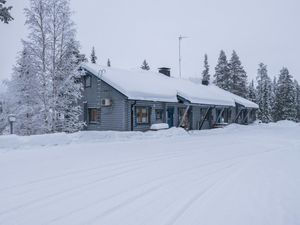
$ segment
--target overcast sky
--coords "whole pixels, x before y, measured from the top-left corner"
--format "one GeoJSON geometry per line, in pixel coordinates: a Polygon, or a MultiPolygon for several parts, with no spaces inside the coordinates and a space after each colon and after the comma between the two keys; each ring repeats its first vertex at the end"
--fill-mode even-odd
{"type": "MultiPolygon", "coordinates": [[[[138,68],[144,59],[148,61],[152,70],[162,66],[172,67],[172,76],[178,76],[178,38],[180,34],[191,37],[182,42],[183,68],[184,77],[199,77],[203,69],[203,63],[204,53],[208,54],[212,75],[214,70],[220,50],[224,49],[229,59],[232,49],[236,50],[250,78],[255,77],[259,62],[264,62],[268,67],[270,76],[278,75],[280,70],[284,66],[288,67],[292,75],[300,81],[300,65],[299,60],[300,42],[300,0],[294,0],[147,0],[71,0],[71,6],[75,13],[73,18],[77,25],[78,32],[77,37],[81,44],[83,53],[90,55],[92,46],[95,46],[99,64],[106,64],[107,58],[111,59],[112,66],[126,69],[138,68]]],[[[23,8],[27,6],[29,1],[25,0],[8,0],[7,5],[13,5],[13,15],[16,19],[8,25],[0,24],[0,79],[8,78],[11,74],[11,69],[15,61],[17,52],[21,50],[21,38],[26,39],[27,32],[24,22],[23,8]]]]}

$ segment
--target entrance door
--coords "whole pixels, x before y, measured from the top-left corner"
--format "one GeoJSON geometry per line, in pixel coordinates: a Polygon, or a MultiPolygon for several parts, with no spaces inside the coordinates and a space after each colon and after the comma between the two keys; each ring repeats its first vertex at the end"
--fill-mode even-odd
{"type": "Polygon", "coordinates": [[[174,108],[168,108],[167,111],[167,122],[169,126],[169,127],[173,127],[174,125],[174,108]]]}

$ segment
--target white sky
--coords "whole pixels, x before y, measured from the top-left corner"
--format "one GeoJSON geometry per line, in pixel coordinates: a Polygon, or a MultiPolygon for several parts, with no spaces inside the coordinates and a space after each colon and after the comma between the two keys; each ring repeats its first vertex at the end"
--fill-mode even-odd
{"type": "MultiPolygon", "coordinates": [[[[184,77],[191,77],[200,76],[203,69],[204,52],[208,54],[212,75],[214,70],[220,50],[224,49],[229,59],[233,48],[237,51],[250,78],[255,77],[258,63],[262,61],[268,65],[270,77],[278,74],[282,66],[287,66],[294,77],[300,80],[300,66],[298,53],[300,52],[300,25],[300,0],[294,0],[147,0],[71,0],[71,6],[75,13],[73,18],[77,25],[78,31],[77,37],[81,43],[83,53],[90,55],[92,46],[95,46],[99,64],[106,64],[107,58],[111,58],[112,66],[123,68],[138,68],[144,59],[148,61],[152,70],[162,66],[172,67],[172,76],[178,76],[178,38],[180,34],[191,37],[183,41],[182,49],[183,59],[183,71],[184,77]]],[[[9,78],[17,53],[21,48],[20,40],[26,38],[26,29],[24,22],[23,8],[28,4],[28,0],[8,0],[7,5],[13,4],[14,8],[12,12],[15,20],[8,25],[0,24],[0,79],[9,78]]]]}

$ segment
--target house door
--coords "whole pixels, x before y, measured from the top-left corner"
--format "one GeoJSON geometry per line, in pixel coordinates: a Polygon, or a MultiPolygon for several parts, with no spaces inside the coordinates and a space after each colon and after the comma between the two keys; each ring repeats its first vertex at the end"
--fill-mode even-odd
{"type": "Polygon", "coordinates": [[[174,108],[168,108],[167,111],[167,122],[169,126],[169,127],[173,127],[174,125],[174,108]]]}

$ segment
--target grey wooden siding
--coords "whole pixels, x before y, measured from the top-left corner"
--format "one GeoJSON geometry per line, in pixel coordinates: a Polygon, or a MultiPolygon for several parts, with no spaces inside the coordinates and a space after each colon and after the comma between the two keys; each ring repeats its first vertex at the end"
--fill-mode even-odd
{"type": "MultiPolygon", "coordinates": [[[[132,125],[133,125],[133,131],[145,131],[150,129],[151,125],[157,123],[156,118],[155,110],[157,109],[165,111],[165,103],[160,102],[142,101],[128,101],[127,108],[128,115],[127,124],[128,130],[130,130],[132,125]],[[149,119],[149,123],[147,124],[139,124],[135,121],[137,120],[136,115],[136,107],[145,107],[149,108],[149,114],[150,112],[149,119]],[[133,118],[133,122],[131,121],[131,117],[133,118]],[[131,116],[132,111],[133,111],[133,115],[131,116]]],[[[163,121],[161,122],[165,122],[165,115],[163,117],[163,121]]]]}
{"type": "MultiPolygon", "coordinates": [[[[92,80],[91,87],[84,88],[83,97],[80,104],[82,105],[84,113],[80,117],[82,120],[87,122],[86,130],[96,130],[103,131],[107,130],[124,131],[145,131],[149,130],[151,125],[160,122],[168,123],[168,115],[167,111],[169,108],[173,109],[173,126],[178,127],[180,122],[179,119],[179,110],[181,107],[184,111],[188,105],[181,103],[170,103],[134,100],[128,100],[127,97],[97,77],[92,74],[88,73],[92,80]],[[136,107],[145,107],[149,108],[149,124],[137,124],[136,119],[136,107]],[[98,123],[90,124],[88,122],[88,108],[97,108],[100,116],[98,123]],[[101,100],[106,98],[111,99],[113,105],[109,106],[101,106],[101,100]],[[156,110],[163,110],[163,116],[162,121],[156,121],[156,110]]],[[[230,109],[230,115],[228,118],[228,123],[232,123],[236,122],[241,124],[253,122],[255,119],[256,109],[247,109],[237,104],[236,107],[210,106],[201,105],[201,106],[196,105],[190,106],[188,115],[189,119],[190,129],[198,130],[208,108],[210,108],[208,116],[204,122],[201,129],[210,129],[216,124],[217,116],[217,110],[221,110],[224,108],[230,109]],[[238,111],[243,110],[239,118],[235,121],[238,111]]]]}
{"type": "Polygon", "coordinates": [[[92,86],[84,89],[82,103],[86,102],[88,108],[99,108],[99,122],[95,124],[89,124],[87,120],[87,125],[86,130],[108,130],[123,131],[128,130],[126,123],[127,118],[126,105],[127,101],[126,96],[120,93],[109,85],[92,74],[87,74],[92,77],[92,86]],[[113,105],[109,106],[101,106],[101,100],[105,98],[111,99],[113,105]]]}

